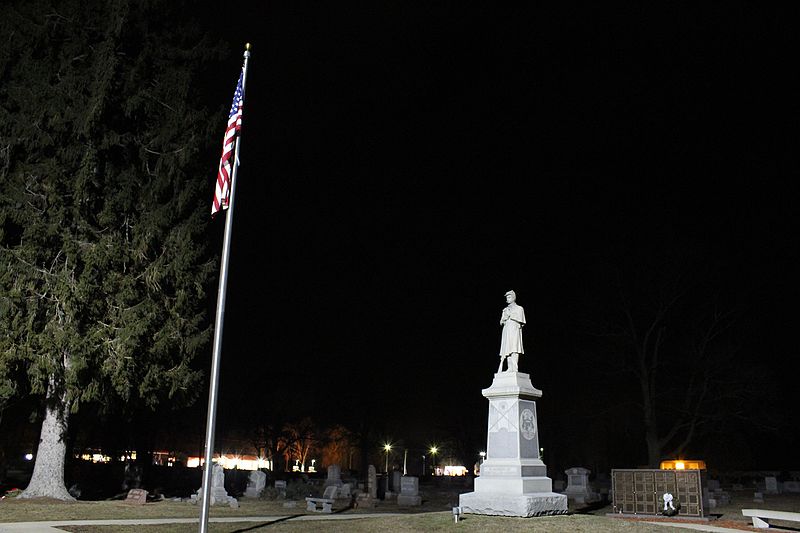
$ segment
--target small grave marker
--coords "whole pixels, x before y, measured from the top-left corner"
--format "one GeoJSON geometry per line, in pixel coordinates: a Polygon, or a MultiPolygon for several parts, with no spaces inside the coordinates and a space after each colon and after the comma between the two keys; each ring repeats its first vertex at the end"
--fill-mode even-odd
{"type": "Polygon", "coordinates": [[[140,505],[145,504],[148,493],[148,491],[141,489],[131,489],[128,494],[125,500],[125,503],[140,505]]]}

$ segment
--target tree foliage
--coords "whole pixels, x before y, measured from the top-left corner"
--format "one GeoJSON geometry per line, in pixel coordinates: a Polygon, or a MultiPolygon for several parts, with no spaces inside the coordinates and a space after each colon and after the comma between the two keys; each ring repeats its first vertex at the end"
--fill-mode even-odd
{"type": "Polygon", "coordinates": [[[165,2],[91,1],[19,2],[4,9],[0,30],[4,42],[0,46],[0,215],[0,401],[13,392],[8,376],[22,366],[34,393],[45,393],[73,412],[86,402],[154,406],[163,401],[190,402],[197,396],[200,375],[189,363],[208,342],[210,329],[206,313],[206,288],[216,269],[202,242],[207,219],[208,160],[203,155],[211,138],[209,114],[199,99],[200,67],[213,47],[191,27],[183,27],[177,18],[181,11],[165,2]]]}

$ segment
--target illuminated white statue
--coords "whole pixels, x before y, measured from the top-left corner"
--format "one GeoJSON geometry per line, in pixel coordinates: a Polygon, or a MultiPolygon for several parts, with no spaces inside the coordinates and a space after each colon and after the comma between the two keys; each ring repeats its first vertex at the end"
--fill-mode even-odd
{"type": "Polygon", "coordinates": [[[522,328],[526,322],[525,321],[524,308],[516,304],[516,293],[512,290],[505,293],[506,300],[508,304],[502,311],[500,323],[503,327],[501,339],[500,358],[500,364],[498,368],[498,373],[502,372],[503,363],[508,357],[507,372],[518,372],[518,355],[524,353],[522,339],[522,328]]]}

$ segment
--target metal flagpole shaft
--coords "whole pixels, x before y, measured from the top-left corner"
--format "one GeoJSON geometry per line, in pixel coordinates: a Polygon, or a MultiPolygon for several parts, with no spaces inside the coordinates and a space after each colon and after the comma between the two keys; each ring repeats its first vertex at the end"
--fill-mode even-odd
{"type": "MultiPolygon", "coordinates": [[[[210,504],[212,464],[215,435],[216,415],[222,342],[230,249],[235,198],[236,182],[238,172],[241,135],[241,130],[236,140],[225,228],[218,294],[214,338],[205,443],[204,465],[202,487],[201,510],[198,533],[208,533],[208,524],[210,504]]],[[[242,81],[242,98],[244,99],[248,62],[250,55],[250,46],[248,43],[244,55],[244,63],[242,81]]]]}

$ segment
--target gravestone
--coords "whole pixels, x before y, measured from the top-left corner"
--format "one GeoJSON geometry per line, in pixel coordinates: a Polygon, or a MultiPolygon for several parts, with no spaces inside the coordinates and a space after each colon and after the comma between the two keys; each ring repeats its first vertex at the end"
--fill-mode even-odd
{"type": "Polygon", "coordinates": [[[148,493],[145,489],[130,489],[124,503],[141,505],[145,504],[148,493]]]}
{"type": "Polygon", "coordinates": [[[342,483],[341,478],[341,467],[337,464],[333,464],[327,467],[327,476],[323,486],[326,488],[332,486],[341,487],[342,483]]]}
{"type": "Polygon", "coordinates": [[[589,484],[588,478],[591,471],[585,468],[579,467],[574,467],[564,471],[567,475],[568,484],[564,492],[569,498],[574,500],[577,504],[583,504],[599,500],[599,494],[593,491],[589,484]]]}
{"type": "Polygon", "coordinates": [[[785,481],[783,484],[783,491],[789,493],[800,493],[800,482],[796,481],[785,481]]]}
{"type": "Polygon", "coordinates": [[[266,473],[258,470],[250,472],[247,486],[245,492],[245,496],[249,498],[257,498],[261,496],[266,484],[266,473]]]}
{"type": "Polygon", "coordinates": [[[373,465],[369,465],[368,469],[367,486],[367,492],[362,492],[357,495],[355,505],[357,507],[371,508],[376,506],[378,491],[376,470],[373,465]]]}
{"type": "Polygon", "coordinates": [[[412,476],[402,476],[400,482],[400,492],[397,499],[397,504],[400,506],[417,506],[421,505],[421,497],[419,494],[419,478],[412,476]]]}
{"type": "Polygon", "coordinates": [[[368,491],[369,497],[373,499],[377,499],[377,494],[378,490],[377,483],[377,477],[376,470],[374,465],[369,465],[368,470],[368,491]]]}
{"type": "Polygon", "coordinates": [[[396,470],[391,473],[391,488],[390,486],[391,493],[395,495],[399,493],[401,488],[401,483],[402,473],[396,470]]]}
{"type": "Polygon", "coordinates": [[[211,488],[210,505],[225,504],[229,503],[229,496],[224,487],[224,482],[225,478],[224,473],[224,468],[218,464],[214,464],[212,468],[212,481],[211,488]]]}
{"type": "Polygon", "coordinates": [[[276,480],[274,484],[274,486],[277,492],[279,497],[284,498],[286,497],[287,482],[284,480],[276,480]]]}
{"type": "Polygon", "coordinates": [[[777,478],[773,476],[765,477],[765,492],[768,494],[776,494],[779,492],[777,478]]]}
{"type": "Polygon", "coordinates": [[[721,490],[717,490],[712,493],[713,497],[717,502],[718,505],[723,506],[730,504],[731,499],[729,494],[726,492],[721,490]]]}
{"type": "Polygon", "coordinates": [[[759,492],[756,492],[754,493],[753,502],[758,503],[762,503],[764,502],[763,493],[759,492]]]}

